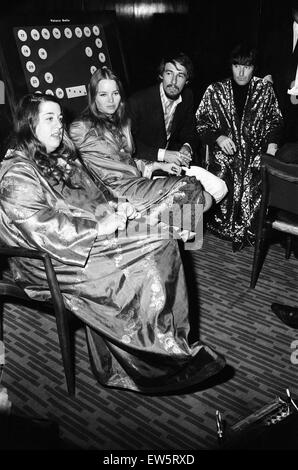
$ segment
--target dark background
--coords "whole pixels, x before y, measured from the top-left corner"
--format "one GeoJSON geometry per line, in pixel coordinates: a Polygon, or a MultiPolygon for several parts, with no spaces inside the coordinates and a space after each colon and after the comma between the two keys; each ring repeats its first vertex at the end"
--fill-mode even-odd
{"type": "MultiPolygon", "coordinates": [[[[157,66],[161,57],[165,54],[174,50],[181,50],[190,56],[194,63],[195,77],[191,85],[195,96],[195,105],[197,106],[207,85],[216,80],[223,78],[229,74],[228,63],[228,55],[233,45],[241,39],[250,39],[260,49],[266,36],[280,27],[290,14],[290,0],[250,0],[245,2],[232,0],[131,1],[93,0],[25,0],[21,2],[14,0],[6,0],[6,4],[2,3],[2,14],[30,17],[30,15],[66,12],[99,12],[111,9],[116,12],[117,24],[127,67],[129,83],[126,87],[127,94],[152,84],[157,80],[157,66]]],[[[3,141],[10,127],[9,113],[7,105],[0,105],[0,140],[3,141]]]]}

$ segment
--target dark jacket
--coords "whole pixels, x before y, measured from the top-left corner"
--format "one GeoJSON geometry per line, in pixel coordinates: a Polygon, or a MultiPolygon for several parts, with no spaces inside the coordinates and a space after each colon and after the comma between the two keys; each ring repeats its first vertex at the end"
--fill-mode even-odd
{"type": "Polygon", "coordinates": [[[298,144],[297,142],[293,143],[287,143],[285,144],[276,152],[275,157],[281,161],[286,162],[284,163],[298,164],[298,144]]]}
{"type": "MultiPolygon", "coordinates": [[[[128,112],[131,119],[132,133],[136,149],[136,157],[153,161],[157,160],[158,148],[166,148],[167,142],[163,110],[160,95],[159,85],[157,85],[138,92],[131,96],[128,101],[128,112]]],[[[198,145],[198,137],[196,132],[194,108],[192,91],[187,87],[182,90],[182,102],[178,104],[174,114],[169,143],[167,147],[168,150],[179,150],[184,143],[189,143],[194,153],[196,152],[198,145]]]]}

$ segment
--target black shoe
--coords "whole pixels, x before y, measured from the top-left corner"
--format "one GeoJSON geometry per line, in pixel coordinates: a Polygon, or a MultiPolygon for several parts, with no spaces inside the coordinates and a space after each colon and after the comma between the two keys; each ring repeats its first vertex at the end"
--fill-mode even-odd
{"type": "Polygon", "coordinates": [[[291,327],[296,328],[298,329],[298,308],[292,307],[289,306],[276,303],[272,303],[271,308],[272,310],[282,322],[291,327]]]}

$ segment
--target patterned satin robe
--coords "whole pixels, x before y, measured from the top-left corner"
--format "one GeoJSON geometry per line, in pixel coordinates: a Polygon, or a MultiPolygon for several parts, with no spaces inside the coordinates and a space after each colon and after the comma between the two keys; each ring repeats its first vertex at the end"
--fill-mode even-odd
{"type": "Polygon", "coordinates": [[[211,231],[223,238],[232,241],[234,248],[240,248],[254,242],[256,221],[261,198],[261,185],[260,160],[262,152],[266,152],[269,143],[278,143],[283,122],[282,117],[272,84],[253,76],[250,82],[241,121],[237,113],[234,101],[231,78],[211,84],[207,89],[196,112],[197,130],[202,142],[208,145],[209,155],[207,165],[207,169],[225,181],[229,190],[227,195],[221,203],[215,206],[207,224],[211,231]],[[225,135],[231,138],[236,146],[236,152],[232,155],[225,154],[217,144],[216,139],[221,135],[225,135]]]}
{"type": "MultiPolygon", "coordinates": [[[[72,177],[72,189],[60,183],[55,185],[41,174],[38,167],[24,155],[13,151],[0,165],[0,241],[9,246],[40,249],[50,254],[65,303],[70,310],[86,324],[88,347],[92,368],[99,382],[105,386],[152,393],[179,390],[198,384],[221,371],[225,364],[225,359],[199,340],[189,345],[188,338],[190,328],[188,299],[183,268],[177,240],[169,238],[166,232],[148,231],[146,225],[134,220],[129,221],[126,230],[97,237],[97,222],[105,224],[105,214],[114,212],[109,202],[113,200],[111,193],[101,184],[96,185],[79,163],[72,177]]],[[[12,258],[11,265],[15,281],[19,283],[30,297],[36,300],[47,300],[50,296],[42,261],[34,259],[12,258]]],[[[174,193],[180,192],[180,186],[174,193]]]]}

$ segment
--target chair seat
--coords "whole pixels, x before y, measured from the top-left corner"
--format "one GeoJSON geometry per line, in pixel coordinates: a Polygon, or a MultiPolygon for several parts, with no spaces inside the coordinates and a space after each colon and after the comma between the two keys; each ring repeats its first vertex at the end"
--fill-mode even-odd
{"type": "Polygon", "coordinates": [[[279,231],[287,233],[294,236],[298,236],[298,225],[296,226],[293,225],[289,223],[277,220],[272,223],[272,228],[279,231]]]}
{"type": "Polygon", "coordinates": [[[291,212],[289,212],[285,210],[277,210],[275,214],[275,219],[279,221],[284,222],[288,224],[292,224],[297,226],[298,228],[298,215],[295,214],[291,212]]]}
{"type": "Polygon", "coordinates": [[[263,264],[271,238],[270,236],[271,228],[286,235],[286,245],[285,258],[289,259],[292,248],[292,236],[298,236],[298,164],[290,164],[282,162],[268,154],[264,154],[261,158],[261,163],[262,193],[256,237],[250,287],[254,288],[263,264]]]}
{"type": "Polygon", "coordinates": [[[298,215],[289,212],[284,210],[278,210],[276,212],[272,222],[272,228],[279,231],[287,233],[291,235],[298,236],[298,215]]]}
{"type": "Polygon", "coordinates": [[[6,281],[1,280],[0,283],[0,295],[16,297],[25,300],[30,300],[30,299],[21,288],[16,285],[11,281],[5,280],[6,281]]]}

